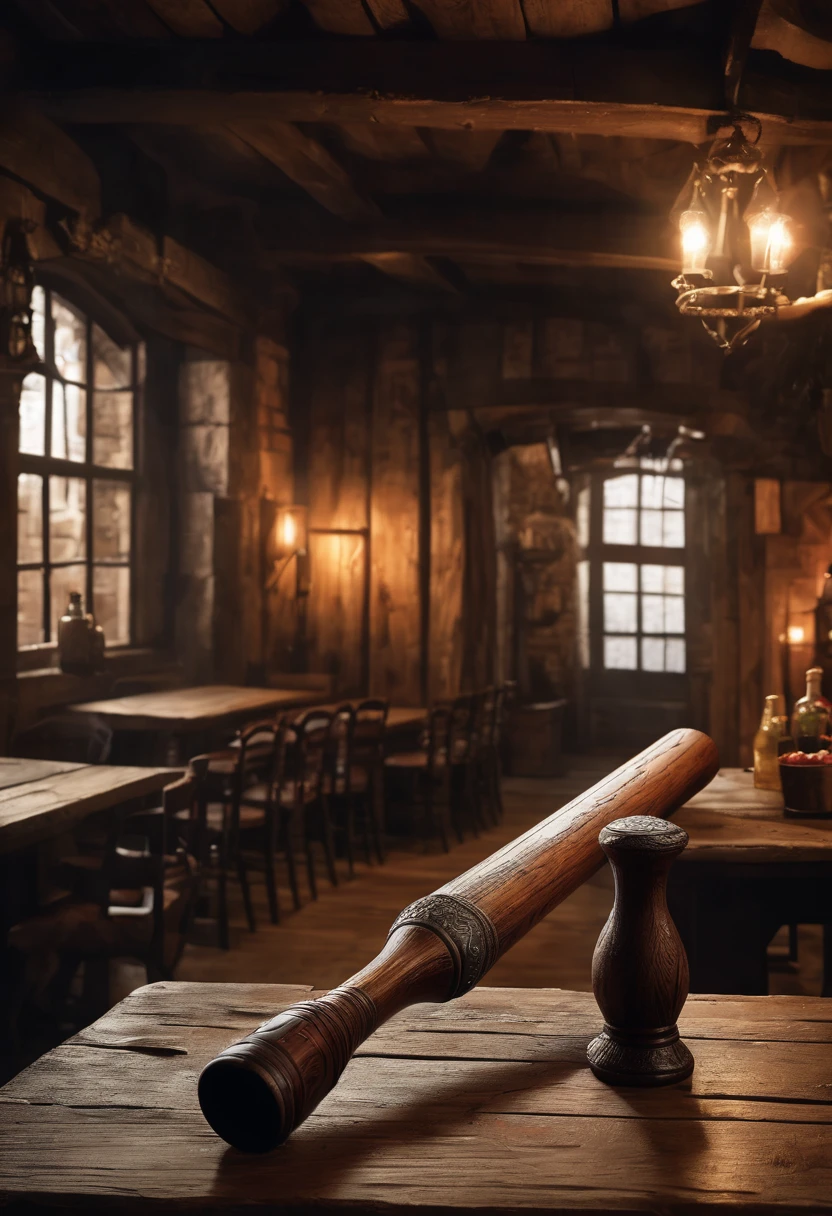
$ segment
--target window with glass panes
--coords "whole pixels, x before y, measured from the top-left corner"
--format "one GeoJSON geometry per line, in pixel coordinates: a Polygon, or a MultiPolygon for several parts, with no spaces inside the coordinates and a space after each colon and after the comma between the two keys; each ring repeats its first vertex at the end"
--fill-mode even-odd
{"type": "Polygon", "coordinates": [[[640,471],[608,477],[602,484],[600,565],[602,638],[601,659],[603,670],[682,674],[686,671],[684,546],[685,542],[685,479],[664,468],[664,462],[644,460],[640,471]]]}
{"type": "Polygon", "coordinates": [[[70,591],[79,591],[104,630],[108,646],[131,641],[131,568],[135,466],[135,432],[140,352],[139,344],[119,345],[98,323],[53,289],[38,286],[33,293],[33,336],[42,365],[25,378],[21,392],[18,497],[18,647],[57,642],[57,623],[66,608],[70,591]]]}

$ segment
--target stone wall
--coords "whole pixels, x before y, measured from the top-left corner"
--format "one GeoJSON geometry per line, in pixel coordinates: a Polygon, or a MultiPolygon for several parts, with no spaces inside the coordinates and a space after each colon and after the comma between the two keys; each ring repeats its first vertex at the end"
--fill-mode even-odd
{"type": "Polygon", "coordinates": [[[286,411],[288,352],[285,346],[262,336],[255,340],[250,360],[231,363],[189,349],[181,366],[179,384],[180,451],[179,456],[179,584],[177,600],[177,649],[189,679],[239,683],[270,668],[282,666],[288,615],[286,588],[263,592],[268,576],[267,537],[277,506],[293,500],[292,449],[286,411]]]}

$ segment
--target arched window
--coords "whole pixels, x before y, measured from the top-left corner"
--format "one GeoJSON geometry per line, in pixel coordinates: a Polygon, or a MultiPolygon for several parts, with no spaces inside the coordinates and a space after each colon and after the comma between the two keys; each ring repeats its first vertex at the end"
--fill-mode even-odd
{"type": "Polygon", "coordinates": [[[108,646],[129,644],[132,639],[132,571],[137,402],[143,352],[138,342],[119,345],[102,327],[55,290],[38,285],[33,294],[33,334],[42,366],[26,377],[21,394],[18,499],[18,647],[57,642],[57,622],[65,609],[70,591],[79,591],[103,628],[108,646]]]}

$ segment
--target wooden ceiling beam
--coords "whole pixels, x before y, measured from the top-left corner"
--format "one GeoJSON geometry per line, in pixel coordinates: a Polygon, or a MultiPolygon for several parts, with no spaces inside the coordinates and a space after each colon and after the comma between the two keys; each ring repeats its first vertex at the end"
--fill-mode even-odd
{"type": "Polygon", "coordinates": [[[636,420],[649,411],[705,421],[710,413],[747,414],[747,405],[740,393],[687,383],[664,383],[660,384],[536,378],[503,381],[495,384],[492,400],[471,403],[464,382],[457,386],[452,378],[446,383],[444,394],[436,394],[433,409],[474,409],[483,420],[555,411],[558,418],[571,421],[584,416],[591,422],[606,415],[624,424],[624,419],[636,420]]]}
{"type": "MultiPolygon", "coordinates": [[[[724,113],[724,66],[716,54],[710,60],[698,49],[638,49],[583,42],[410,42],[367,38],[350,43],[348,56],[339,42],[184,41],[140,46],[79,43],[71,56],[41,44],[17,65],[17,86],[54,117],[67,122],[152,122],[202,126],[246,122],[383,123],[406,126],[492,130],[527,129],[703,142],[724,113]]],[[[819,80],[814,87],[756,75],[745,69],[739,101],[744,109],[758,114],[772,137],[783,143],[832,142],[832,107],[828,85],[819,80]]]]}
{"type": "Polygon", "coordinates": [[[359,226],[319,231],[304,238],[294,230],[283,236],[280,224],[273,228],[275,235],[262,234],[264,253],[270,264],[289,265],[344,263],[372,257],[415,256],[489,262],[519,261],[538,265],[636,269],[675,273],[678,269],[678,255],[674,257],[666,218],[628,215],[558,214],[549,209],[473,208],[464,215],[456,208],[406,207],[403,221],[381,220],[359,226]]]}
{"type": "MultiPolygon", "coordinates": [[[[376,204],[357,190],[343,166],[318,142],[306,135],[291,123],[275,122],[230,123],[229,128],[234,135],[280,169],[330,213],[350,221],[382,218],[382,213],[376,204]]],[[[453,291],[457,288],[420,253],[404,250],[367,251],[366,256],[358,255],[381,272],[417,285],[427,285],[453,291]]]]}

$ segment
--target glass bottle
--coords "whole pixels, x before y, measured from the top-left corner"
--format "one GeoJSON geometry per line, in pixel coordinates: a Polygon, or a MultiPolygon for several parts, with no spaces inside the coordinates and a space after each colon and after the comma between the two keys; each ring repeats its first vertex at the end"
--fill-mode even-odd
{"type": "Polygon", "coordinates": [[[58,629],[58,650],[60,667],[64,672],[81,675],[86,675],[91,671],[92,665],[90,624],[84,610],[81,592],[70,592],[68,605],[59,622],[58,629]]]}
{"type": "Polygon", "coordinates": [[[806,671],[806,694],[796,702],[793,717],[793,734],[796,748],[804,752],[816,752],[824,746],[823,736],[827,734],[829,721],[829,705],[822,697],[821,688],[823,669],[819,667],[812,667],[806,671]]]}
{"type": "Polygon", "coordinates": [[[763,714],[759,728],[755,735],[753,744],[754,762],[754,786],[761,789],[780,790],[781,786],[778,758],[779,752],[779,741],[783,730],[782,719],[777,716],[779,696],[774,694],[766,696],[763,714]]]}

